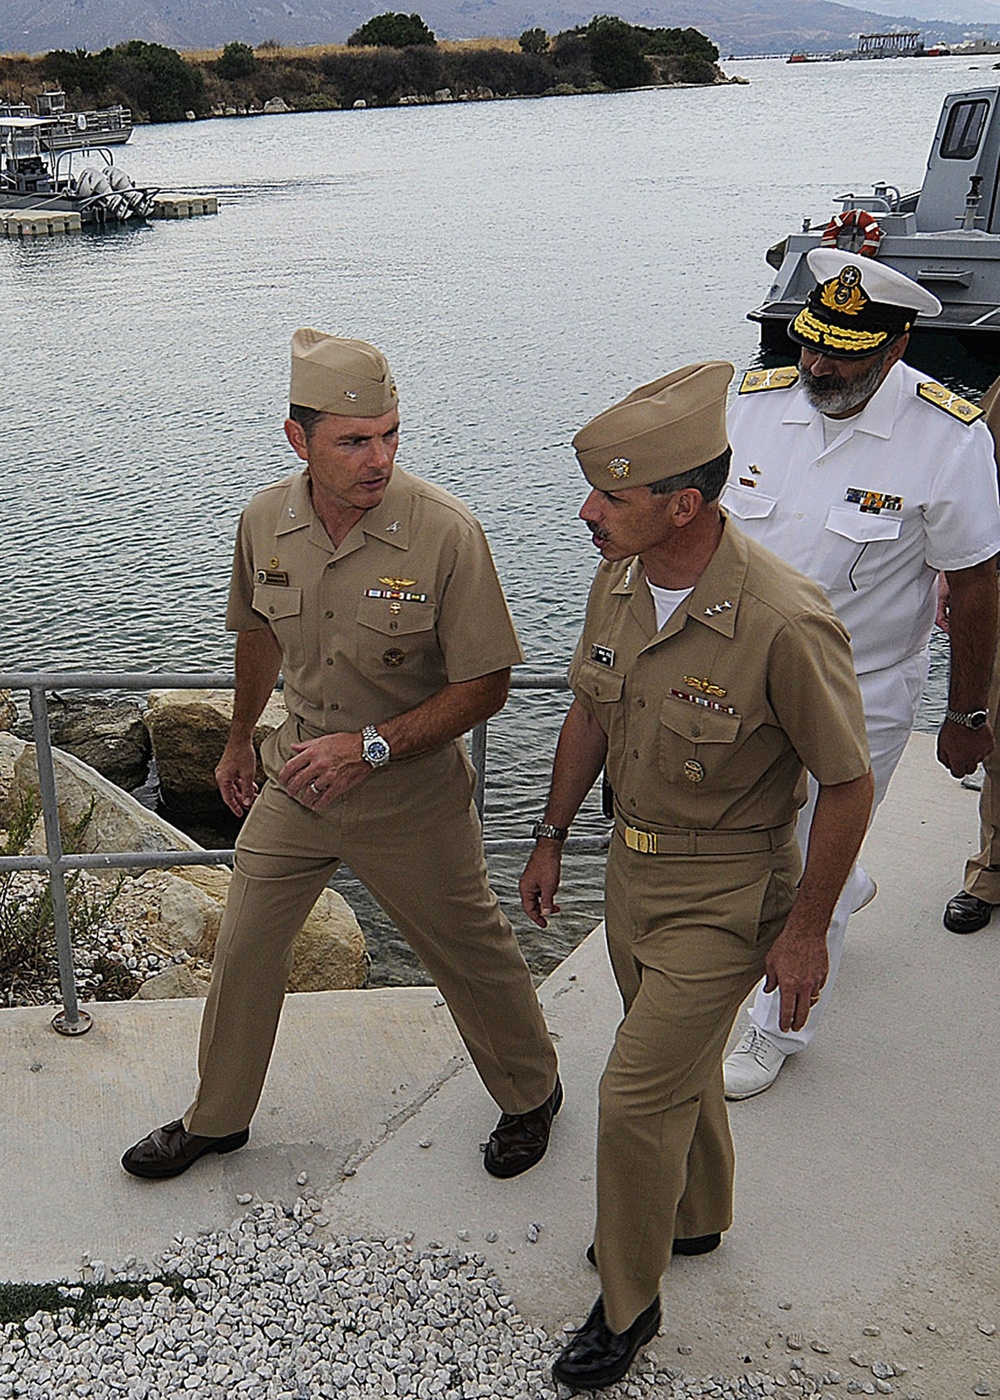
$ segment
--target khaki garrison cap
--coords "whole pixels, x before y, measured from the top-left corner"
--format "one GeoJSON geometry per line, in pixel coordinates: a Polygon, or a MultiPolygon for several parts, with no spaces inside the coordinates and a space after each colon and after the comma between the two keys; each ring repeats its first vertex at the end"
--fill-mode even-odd
{"type": "Polygon", "coordinates": [[[379,350],[364,341],[335,337],[308,328],[297,330],[292,337],[290,403],[328,413],[351,417],[378,417],[390,411],[398,402],[396,389],[387,360],[379,350]]]}
{"type": "Polygon", "coordinates": [[[621,402],[597,416],[576,434],[572,443],[587,481],[598,490],[613,491],[642,486],[685,473],[718,457],[729,447],[726,429],[726,391],[735,370],[729,362],[713,361],[686,366],[635,390],[621,402]]]}

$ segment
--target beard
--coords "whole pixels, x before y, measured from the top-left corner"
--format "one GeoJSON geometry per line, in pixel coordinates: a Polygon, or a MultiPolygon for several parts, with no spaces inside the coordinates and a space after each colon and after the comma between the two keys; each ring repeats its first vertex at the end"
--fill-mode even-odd
{"type": "Polygon", "coordinates": [[[809,403],[827,415],[839,415],[849,413],[863,405],[879,388],[885,373],[884,367],[889,347],[872,357],[872,362],[858,378],[845,382],[836,375],[816,376],[800,364],[800,382],[809,403]]]}

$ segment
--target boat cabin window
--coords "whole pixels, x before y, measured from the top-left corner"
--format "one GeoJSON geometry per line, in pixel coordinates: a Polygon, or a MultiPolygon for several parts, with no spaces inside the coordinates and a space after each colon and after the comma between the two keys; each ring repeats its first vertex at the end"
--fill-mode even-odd
{"type": "Polygon", "coordinates": [[[957,103],[950,109],[941,147],[941,158],[967,160],[975,157],[985,126],[990,104],[987,100],[977,100],[957,103]]]}

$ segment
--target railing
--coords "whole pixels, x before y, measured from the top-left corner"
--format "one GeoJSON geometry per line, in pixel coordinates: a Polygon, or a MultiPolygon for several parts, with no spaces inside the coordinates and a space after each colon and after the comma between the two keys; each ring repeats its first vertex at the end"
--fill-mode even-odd
{"type": "MultiPolygon", "coordinates": [[[[78,1005],[65,876],[68,871],[79,869],[145,869],[232,864],[234,849],[105,852],[74,854],[64,852],[59,822],[57,791],[46,695],[49,690],[149,691],[155,689],[233,689],[234,677],[229,673],[69,672],[0,672],[0,690],[27,690],[29,694],[46,843],[45,855],[0,857],[0,871],[42,871],[49,876],[63,1010],[52,1019],[54,1029],[67,1036],[81,1035],[91,1028],[92,1017],[78,1005]]],[[[485,722],[472,731],[471,758],[477,774],[475,801],[481,818],[484,814],[487,726],[485,722]]],[[[568,690],[568,683],[563,673],[513,671],[510,689],[568,690]]],[[[597,852],[608,848],[608,836],[569,837],[565,848],[579,852],[597,852]]],[[[484,841],[487,853],[519,851],[532,845],[528,838],[493,838],[484,841]]]]}

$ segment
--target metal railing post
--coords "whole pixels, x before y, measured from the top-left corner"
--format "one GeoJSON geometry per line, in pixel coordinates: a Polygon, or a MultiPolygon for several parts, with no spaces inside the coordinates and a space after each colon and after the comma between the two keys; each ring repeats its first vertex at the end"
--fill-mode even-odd
{"type": "Polygon", "coordinates": [[[473,729],[471,739],[471,760],[476,773],[476,781],[474,799],[477,811],[481,822],[484,815],[487,738],[487,723],[484,721],[473,729]]]}
{"type": "Polygon", "coordinates": [[[65,1009],[53,1018],[52,1025],[61,1034],[78,1036],[91,1028],[91,1017],[78,1007],[63,859],[63,850],[47,707],[44,686],[32,685],[29,689],[36,753],[36,759],[46,839],[51,900],[56,941],[60,987],[65,1009]]]}

